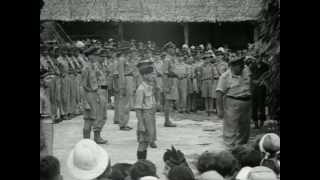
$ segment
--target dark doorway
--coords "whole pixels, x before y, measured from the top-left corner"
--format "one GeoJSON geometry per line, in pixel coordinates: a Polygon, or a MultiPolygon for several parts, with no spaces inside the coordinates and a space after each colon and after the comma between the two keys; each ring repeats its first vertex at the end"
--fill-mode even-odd
{"type": "Polygon", "coordinates": [[[183,30],[183,26],[181,24],[175,23],[158,23],[154,22],[152,23],[124,23],[123,28],[124,26],[124,39],[128,40],[133,39],[137,39],[135,40],[140,41],[147,42],[148,40],[156,42],[157,45],[160,46],[164,45],[167,42],[171,41],[175,43],[176,45],[181,46],[184,42],[183,30]]]}

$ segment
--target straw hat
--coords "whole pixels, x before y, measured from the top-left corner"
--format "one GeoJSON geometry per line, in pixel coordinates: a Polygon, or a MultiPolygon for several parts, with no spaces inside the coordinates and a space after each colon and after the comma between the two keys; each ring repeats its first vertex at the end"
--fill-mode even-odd
{"type": "Polygon", "coordinates": [[[109,162],[109,156],[107,152],[93,141],[89,139],[81,139],[75,146],[71,151],[67,160],[67,166],[70,173],[72,175],[76,178],[80,180],[90,180],[95,178],[99,176],[107,169],[109,162]]]}

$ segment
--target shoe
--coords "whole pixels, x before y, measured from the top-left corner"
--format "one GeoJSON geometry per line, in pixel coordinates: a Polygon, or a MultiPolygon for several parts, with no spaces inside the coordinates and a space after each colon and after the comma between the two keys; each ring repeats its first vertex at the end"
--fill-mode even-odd
{"type": "Polygon", "coordinates": [[[125,127],[131,130],[132,129],[134,129],[132,127],[128,126],[125,127]]]}
{"type": "Polygon", "coordinates": [[[86,139],[90,139],[91,130],[89,129],[90,130],[83,129],[83,138],[86,139]]]}
{"type": "Polygon", "coordinates": [[[150,143],[150,147],[153,148],[157,148],[157,146],[155,142],[151,142],[153,143],[150,143]]]}
{"type": "Polygon", "coordinates": [[[114,121],[113,124],[119,124],[119,121],[114,121]]]}
{"type": "Polygon", "coordinates": [[[178,126],[170,121],[166,121],[168,122],[165,122],[164,126],[167,127],[174,127],[178,126]]]}
{"type": "Polygon", "coordinates": [[[133,129],[129,127],[128,127],[120,127],[120,130],[125,131],[129,131],[133,129]]]}
{"type": "Polygon", "coordinates": [[[98,144],[107,144],[108,141],[103,139],[100,135],[100,131],[95,131],[94,134],[94,141],[98,144]]]}
{"type": "Polygon", "coordinates": [[[147,155],[147,151],[146,150],[144,151],[137,151],[137,159],[140,160],[144,159],[145,160],[147,155]]]}

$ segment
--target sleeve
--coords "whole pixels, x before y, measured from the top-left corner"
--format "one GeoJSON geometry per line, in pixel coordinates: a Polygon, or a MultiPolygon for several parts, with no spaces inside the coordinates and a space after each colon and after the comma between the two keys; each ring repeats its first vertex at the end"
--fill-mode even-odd
{"type": "Polygon", "coordinates": [[[135,109],[142,109],[143,107],[143,95],[144,97],[143,90],[140,88],[138,88],[136,92],[135,105],[135,109]]]}
{"type": "Polygon", "coordinates": [[[220,76],[217,86],[216,91],[221,91],[222,93],[226,93],[228,89],[227,80],[226,75],[228,74],[222,74],[224,75],[220,76]]]}

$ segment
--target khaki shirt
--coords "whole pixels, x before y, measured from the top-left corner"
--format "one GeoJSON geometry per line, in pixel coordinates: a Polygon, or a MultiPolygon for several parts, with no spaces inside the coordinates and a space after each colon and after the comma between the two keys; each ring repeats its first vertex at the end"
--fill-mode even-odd
{"type": "Polygon", "coordinates": [[[175,72],[179,77],[180,78],[185,78],[187,75],[187,65],[184,63],[177,63],[175,66],[175,72]]]}
{"type": "Polygon", "coordinates": [[[227,95],[225,96],[240,97],[251,96],[250,83],[250,73],[248,70],[248,68],[245,68],[240,76],[239,76],[232,74],[231,69],[229,69],[224,73],[220,76],[216,90],[216,91],[220,91],[227,95]]]}
{"type": "Polygon", "coordinates": [[[135,108],[138,109],[151,109],[155,107],[156,105],[156,103],[154,95],[154,91],[153,86],[146,84],[148,83],[142,82],[137,89],[136,94],[135,108]]]}

